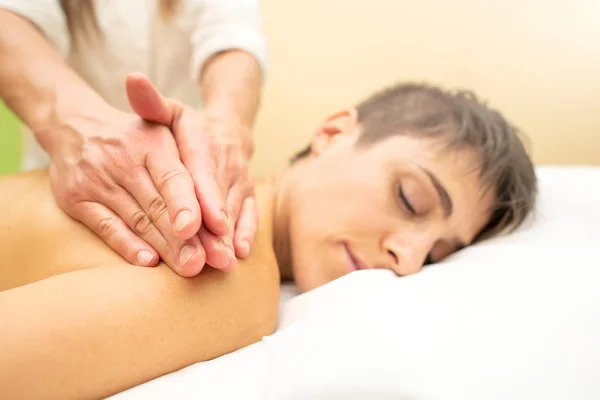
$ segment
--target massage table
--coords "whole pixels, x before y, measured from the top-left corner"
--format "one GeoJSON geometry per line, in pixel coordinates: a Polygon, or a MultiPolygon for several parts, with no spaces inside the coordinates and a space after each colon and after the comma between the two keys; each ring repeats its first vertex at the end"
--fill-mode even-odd
{"type": "Polygon", "coordinates": [[[293,285],[282,285],[278,330],[260,342],[210,361],[198,363],[113,396],[113,400],[164,399],[210,399],[279,400],[322,399],[517,400],[600,399],[600,166],[538,166],[539,200],[536,212],[517,232],[492,239],[462,250],[440,263],[424,268],[419,274],[399,278],[389,271],[358,271],[307,293],[299,294],[293,285]]]}

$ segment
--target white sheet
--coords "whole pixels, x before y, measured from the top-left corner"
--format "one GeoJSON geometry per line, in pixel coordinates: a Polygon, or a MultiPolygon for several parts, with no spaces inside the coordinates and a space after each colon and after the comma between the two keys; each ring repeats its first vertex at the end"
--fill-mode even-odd
{"type": "Polygon", "coordinates": [[[193,398],[222,399],[455,399],[465,400],[496,399],[600,399],[600,264],[597,253],[600,242],[600,167],[540,167],[538,171],[541,195],[535,220],[519,232],[465,249],[442,263],[410,277],[398,278],[386,271],[364,271],[356,272],[311,292],[296,296],[293,287],[285,287],[278,332],[249,347],[209,362],[199,363],[117,395],[114,399],[193,398]]]}

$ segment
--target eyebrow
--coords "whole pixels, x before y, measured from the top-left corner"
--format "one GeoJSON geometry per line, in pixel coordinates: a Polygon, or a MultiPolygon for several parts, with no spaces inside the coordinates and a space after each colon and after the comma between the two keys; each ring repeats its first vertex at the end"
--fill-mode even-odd
{"type": "MultiPolygon", "coordinates": [[[[425,173],[429,178],[437,193],[441,202],[444,212],[446,218],[452,215],[453,211],[453,204],[451,199],[447,191],[444,187],[440,182],[436,175],[429,170],[423,167],[420,167],[425,173]]],[[[457,252],[468,246],[465,243],[457,239],[453,239],[452,243],[455,248],[457,252]]]]}
{"type": "Polygon", "coordinates": [[[429,178],[437,193],[443,208],[444,214],[446,218],[452,215],[453,209],[453,204],[451,199],[447,191],[436,176],[430,171],[425,168],[420,167],[425,173],[429,178]]]}

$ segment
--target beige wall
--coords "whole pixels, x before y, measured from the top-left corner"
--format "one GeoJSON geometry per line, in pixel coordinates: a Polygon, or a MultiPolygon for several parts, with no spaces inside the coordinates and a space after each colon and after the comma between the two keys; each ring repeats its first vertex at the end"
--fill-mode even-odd
{"type": "Polygon", "coordinates": [[[254,173],[265,174],[284,165],[289,155],[306,143],[313,129],[327,113],[351,105],[374,90],[397,80],[417,80],[471,88],[489,100],[492,105],[499,108],[530,137],[534,160],[538,163],[600,163],[600,1],[596,0],[418,0],[262,0],[265,30],[270,43],[269,70],[263,105],[257,124],[254,173]]]}

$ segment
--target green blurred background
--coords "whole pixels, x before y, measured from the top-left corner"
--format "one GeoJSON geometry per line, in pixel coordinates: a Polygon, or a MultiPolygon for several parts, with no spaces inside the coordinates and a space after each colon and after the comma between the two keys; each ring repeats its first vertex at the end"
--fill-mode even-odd
{"type": "Polygon", "coordinates": [[[20,165],[21,137],[18,120],[12,113],[1,101],[0,104],[0,176],[18,171],[20,165]]]}

